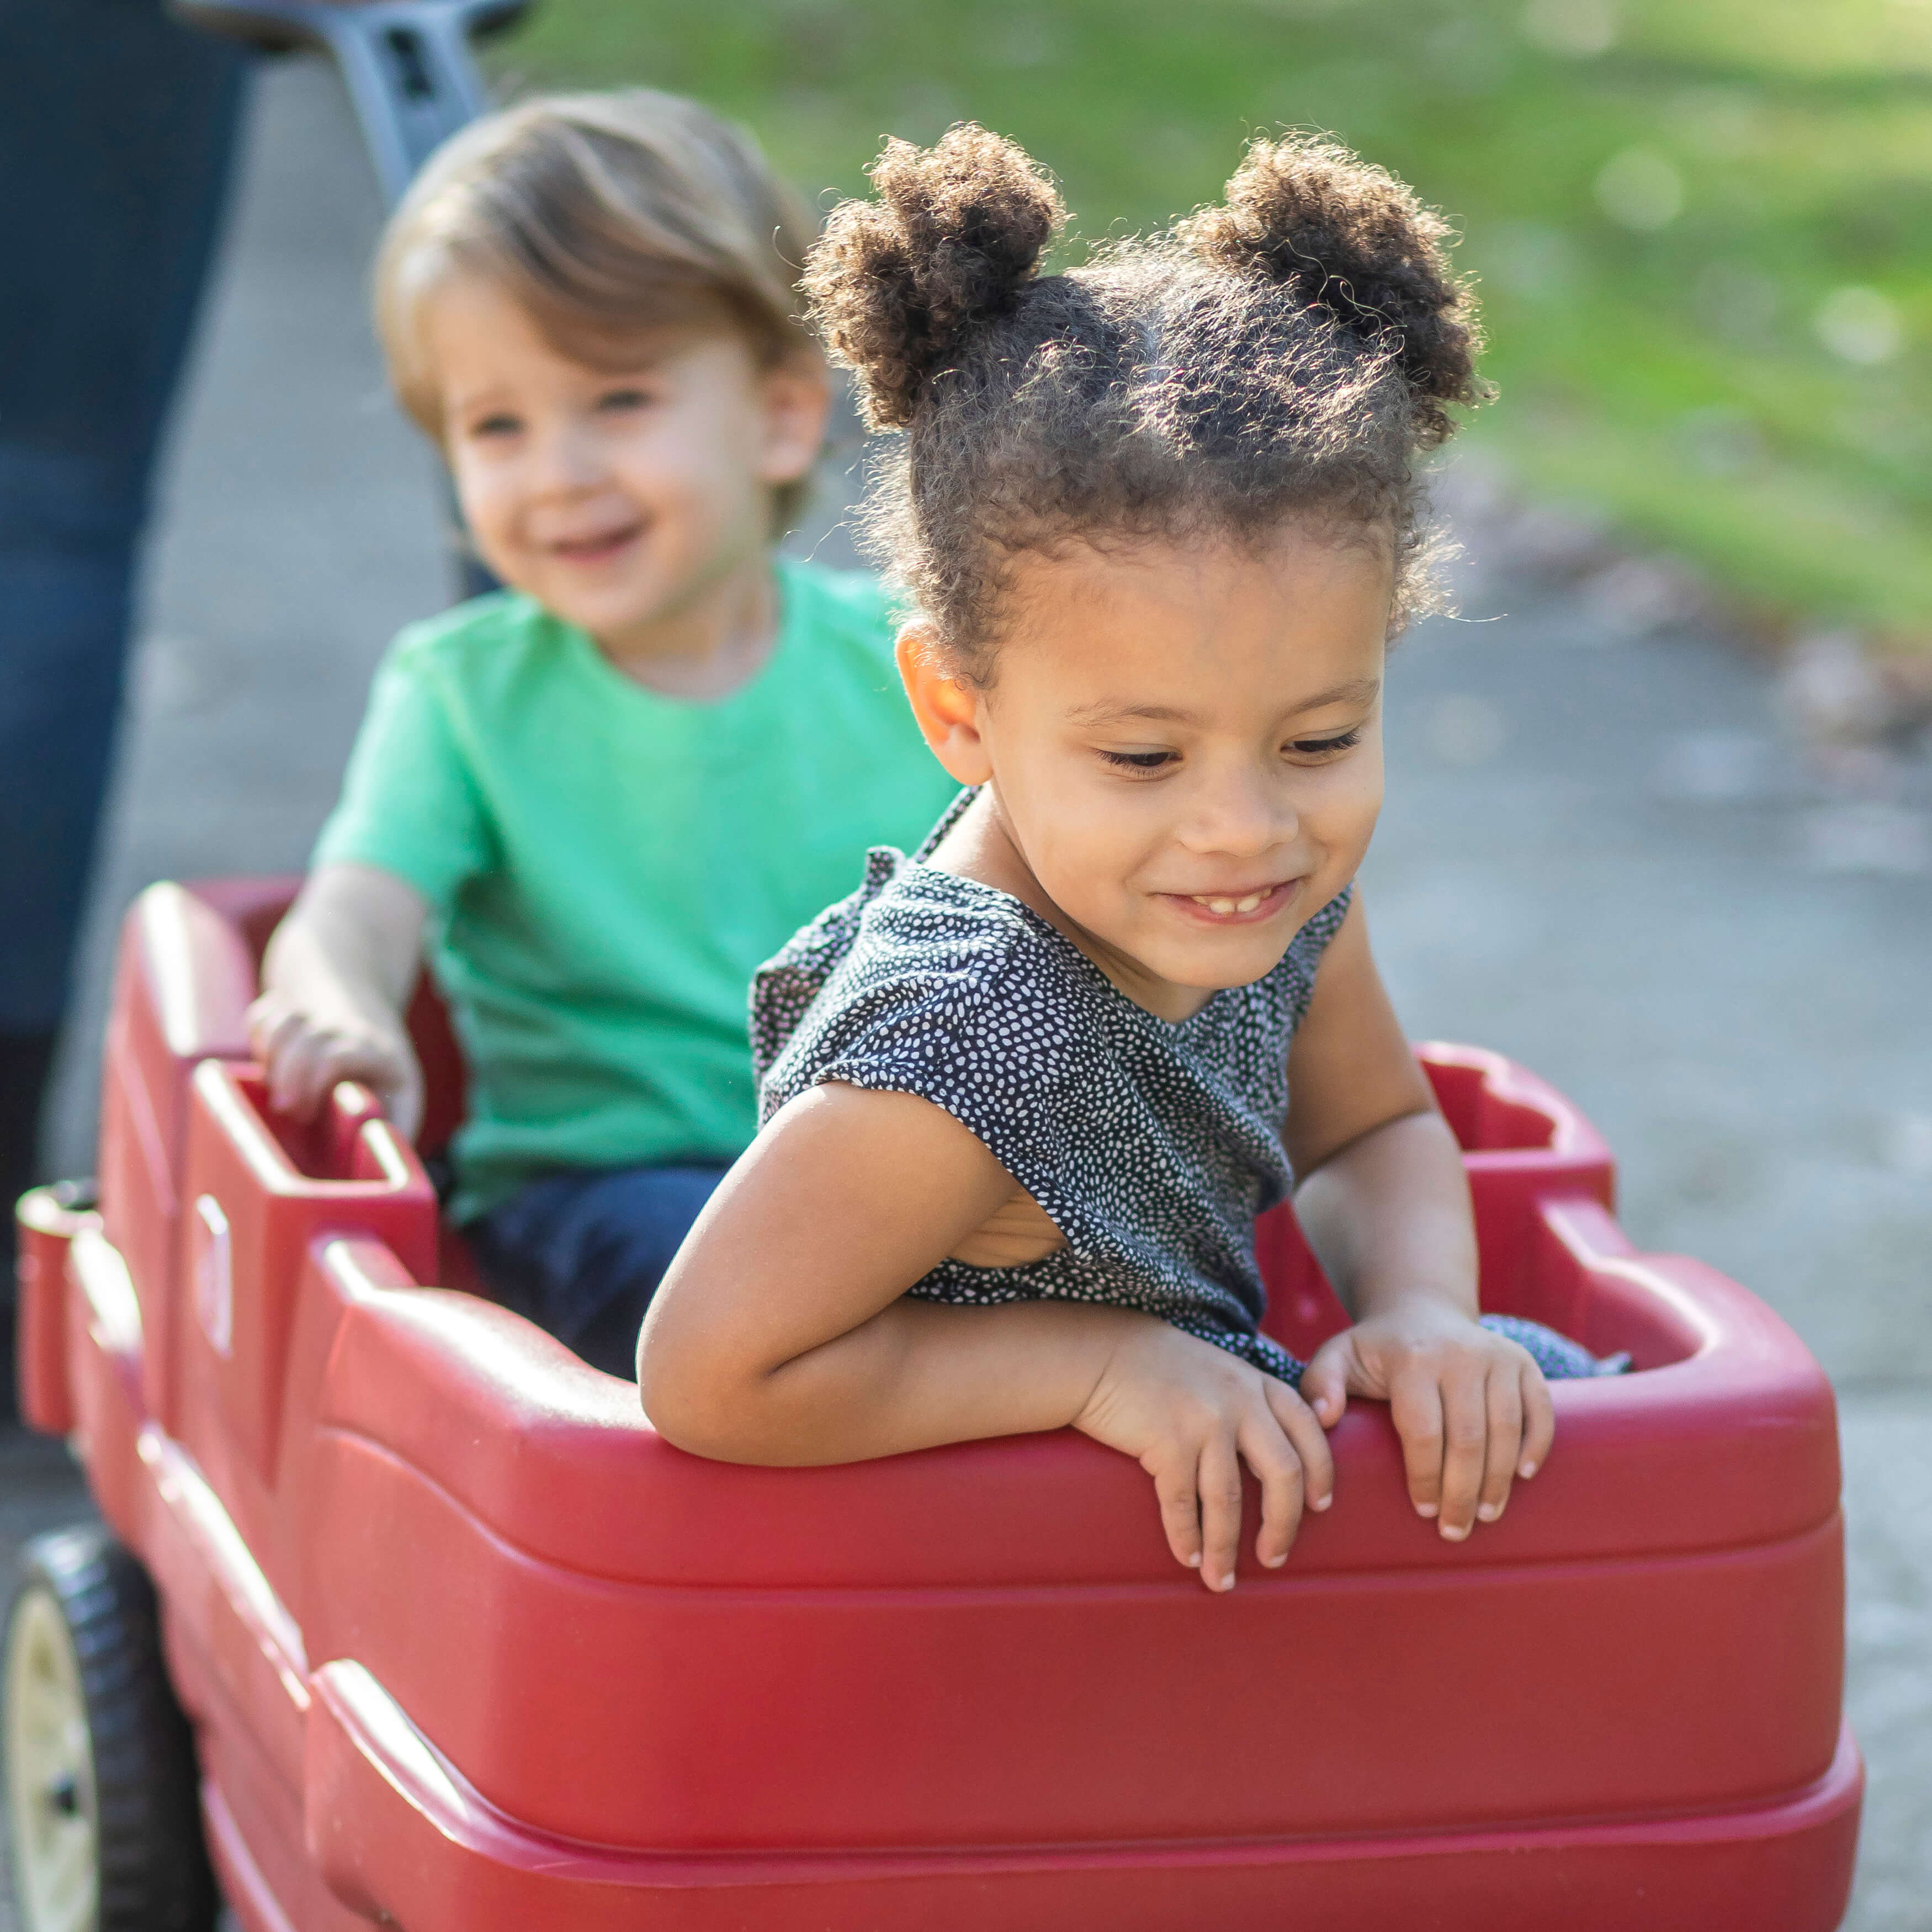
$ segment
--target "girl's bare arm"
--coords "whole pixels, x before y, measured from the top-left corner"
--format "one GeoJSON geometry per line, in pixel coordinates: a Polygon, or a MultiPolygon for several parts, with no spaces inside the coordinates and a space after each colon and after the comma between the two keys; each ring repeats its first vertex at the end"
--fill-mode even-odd
{"type": "Polygon", "coordinates": [[[421,1116],[422,1080],[404,1022],[406,1008],[419,969],[428,908],[419,892],[396,875],[370,866],[337,862],[313,872],[269,944],[264,963],[264,990],[248,1016],[251,1048],[267,1070],[272,1104],[299,1118],[311,1117],[338,1080],[362,1079],[378,1091],[400,1132],[412,1136],[421,1116]]]}
{"type": "Polygon", "coordinates": [[[913,1096],[826,1083],[802,1094],[775,1118],[716,1191],[656,1294],[639,1346],[640,1389],[655,1426],[682,1448],[725,1460],[807,1465],[868,1459],[955,1440],[1064,1426],[1078,1412],[1106,1361],[1108,1324],[1067,1321],[1082,1311],[1028,1304],[982,1310],[905,1300],[904,1292],[992,1216],[1012,1192],[1012,1180],[976,1136],[940,1108],[913,1096]]]}
{"type": "Polygon", "coordinates": [[[1477,1312],[1477,1264],[1468,1190],[1460,1154],[1389,1000],[1370,951],[1364,917],[1358,901],[1324,957],[1310,1007],[1291,1049],[1287,1150],[1298,1178],[1297,1216],[1346,1305],[1359,1317],[1376,1313],[1390,1296],[1427,1293],[1472,1319],[1477,1312]]]}
{"type": "Polygon", "coordinates": [[[1046,1302],[963,1308],[910,1300],[904,1292],[986,1222],[1013,1193],[1012,1179],[967,1128],[925,1100],[827,1083],[799,1096],[776,1116],[715,1195],[657,1292],[640,1342],[639,1377],[644,1408],[661,1434],[690,1451],[729,1461],[792,1466],[859,1460],[968,1439],[1075,1426],[1139,1460],[1154,1479],[1171,1548],[1215,1588],[1232,1586],[1240,1516],[1240,1462],[1246,1460],[1263,1484],[1262,1561],[1285,1560],[1304,1498],[1324,1505],[1332,1479],[1321,1428],[1292,1392],[1226,1352],[1137,1312],[1046,1302]]]}
{"type": "Polygon", "coordinates": [[[1467,1178],[1457,1146],[1410,1051],[1375,968],[1358,904],[1325,956],[1310,1009],[1291,1052],[1288,1148],[1299,1176],[1295,1209],[1305,1234],[1356,1324],[1318,1352],[1303,1379],[1303,1392],[1327,1425],[1338,1420],[1350,1393],[1388,1400],[1403,1445],[1412,1502],[1454,1540],[1502,1512],[1514,1476],[1531,1474],[1547,1455],[1554,1425],[1547,1386],[1525,1350],[1476,1325],[1478,1262],[1467,1178]]]}

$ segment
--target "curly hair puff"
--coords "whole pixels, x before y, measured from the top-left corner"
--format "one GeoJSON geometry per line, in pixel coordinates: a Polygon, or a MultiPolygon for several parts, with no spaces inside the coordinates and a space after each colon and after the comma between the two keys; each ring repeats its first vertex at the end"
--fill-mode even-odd
{"type": "Polygon", "coordinates": [[[1438,602],[1418,457],[1453,432],[1451,409],[1486,399],[1474,364],[1480,341],[1472,297],[1447,266],[1448,226],[1402,184],[1334,144],[1302,137],[1255,140],[1218,206],[1202,209],[1160,235],[1106,245],[1082,268],[1046,276],[1039,266],[1066,215],[1051,180],[1016,144],[966,123],[926,150],[890,140],[872,170],[874,197],[840,205],[808,256],[802,286],[834,358],[856,371],[867,422],[904,434],[874,477],[861,542],[908,586],[967,675],[988,676],[1010,560],[1078,543],[1265,540],[1289,521],[1386,548],[1395,568],[1391,632],[1438,602]]]}

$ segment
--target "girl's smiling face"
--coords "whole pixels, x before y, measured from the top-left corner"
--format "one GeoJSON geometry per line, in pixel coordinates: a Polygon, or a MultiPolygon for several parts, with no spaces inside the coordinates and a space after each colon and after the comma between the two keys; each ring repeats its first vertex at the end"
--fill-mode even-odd
{"type": "Polygon", "coordinates": [[[1274,968],[1304,922],[1352,880],[1366,851],[1383,797],[1380,698],[1393,578],[1385,550],[1288,531],[1265,547],[1141,544],[1106,552],[1080,544],[1058,555],[1016,559],[1001,608],[1004,632],[988,687],[951,676],[940,639],[916,622],[901,634],[900,661],[916,713],[941,763],[964,784],[988,784],[991,796],[936,854],[936,862],[1014,892],[1064,930],[1132,998],[1171,1021],[1187,1017],[1216,988],[1252,982],[1274,968]]]}
{"type": "Polygon", "coordinates": [[[824,369],[806,358],[764,366],[742,333],[728,326],[640,338],[634,368],[596,368],[560,353],[512,296],[482,277],[457,275],[427,298],[424,333],[441,389],[442,439],[466,520],[482,558],[498,576],[614,650],[648,652],[652,632],[736,572],[760,564],[771,538],[772,490],[807,473],[822,441],[829,396],[824,369]]]}

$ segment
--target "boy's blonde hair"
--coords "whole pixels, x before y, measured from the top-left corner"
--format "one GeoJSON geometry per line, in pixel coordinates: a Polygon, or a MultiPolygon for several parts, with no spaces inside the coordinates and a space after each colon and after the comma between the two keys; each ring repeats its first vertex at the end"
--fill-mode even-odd
{"type": "MultiPolygon", "coordinates": [[[[754,139],[692,101],[652,89],[538,97],[481,119],[446,142],[424,167],[390,219],[376,257],[375,320],[397,394],[410,415],[434,438],[442,436],[440,395],[423,337],[424,300],[451,273],[480,274],[510,294],[558,352],[593,365],[622,366],[640,333],[669,327],[732,326],[742,331],[764,362],[818,353],[796,282],[817,226],[802,200],[777,180],[754,139]]],[[[780,518],[788,518],[805,494],[802,482],[775,491],[780,518]]]]}

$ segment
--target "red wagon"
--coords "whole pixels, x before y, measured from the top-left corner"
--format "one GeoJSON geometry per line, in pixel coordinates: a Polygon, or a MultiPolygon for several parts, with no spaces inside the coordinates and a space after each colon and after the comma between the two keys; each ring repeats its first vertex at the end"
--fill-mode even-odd
{"type": "MultiPolygon", "coordinates": [[[[191,1925],[211,1910],[191,1793],[220,1886],[248,1932],[336,1932],[368,1922],[429,1932],[998,1930],[1430,1927],[1471,1932],[1826,1932],[1840,1920],[1851,1875],[1862,1772],[1840,1712],[1843,1580],[1834,1410],[1824,1376],[1786,1325],[1739,1287],[1692,1260],[1634,1252],[1612,1218],[1612,1164],[1596,1132],[1552,1090],[1494,1054],[1438,1046],[1422,1054],[1474,1184],[1486,1306],[1535,1316],[1637,1364],[1630,1376],[1558,1385],[1558,1451],[1498,1524],[1453,1546],[1410,1511],[1386,1414],[1361,1405],[1336,1431],[1337,1506],[1305,1526],[1289,1565],[1216,1598],[1172,1564],[1144,1478],[1131,1463],[1072,1433],[980,1443],[852,1467],[777,1472],[710,1464],[661,1442],[624,1384],[476,1293],[417,1156],[352,1085],[312,1130],[268,1114],[242,1024],[286,881],[152,888],[127,921],[109,1046],[98,1210],[41,1192],[23,1205],[22,1408],[38,1427],[72,1435],[107,1525],[38,1550],[8,1627],[7,1735],[16,1874],[36,1932],[92,1884],[102,1925],[191,1925]]],[[[1279,1338],[1304,1352],[1342,1318],[1284,1210],[1262,1228],[1279,1338]]],[[[432,1081],[431,1149],[460,1112],[460,1070],[428,1001],[416,1015],[432,1081]]]]}

